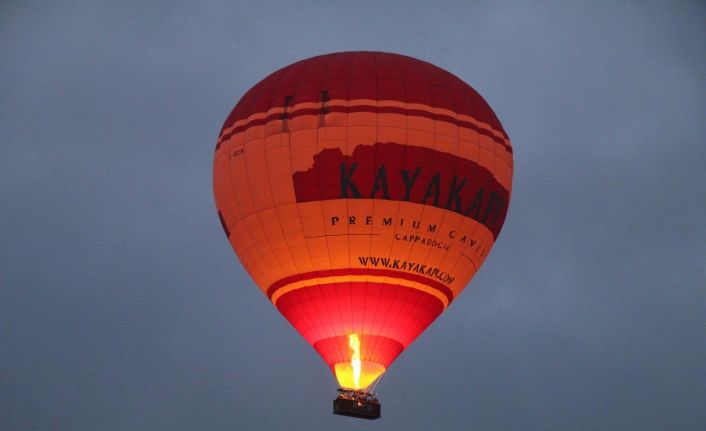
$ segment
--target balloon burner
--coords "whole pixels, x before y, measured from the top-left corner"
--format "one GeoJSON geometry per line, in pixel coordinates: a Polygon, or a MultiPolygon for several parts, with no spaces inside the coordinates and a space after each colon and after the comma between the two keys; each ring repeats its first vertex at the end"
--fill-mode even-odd
{"type": "Polygon", "coordinates": [[[338,396],[333,402],[333,413],[336,415],[341,415],[372,420],[380,418],[381,414],[381,405],[375,394],[361,390],[338,388],[338,396]]]}

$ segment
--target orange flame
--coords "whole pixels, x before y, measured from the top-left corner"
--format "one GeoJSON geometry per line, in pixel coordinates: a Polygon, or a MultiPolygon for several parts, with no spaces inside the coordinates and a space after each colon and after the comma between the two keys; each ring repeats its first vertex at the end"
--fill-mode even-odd
{"type": "Polygon", "coordinates": [[[360,380],[361,368],[360,349],[361,343],[359,338],[357,334],[354,333],[349,335],[349,346],[352,350],[351,363],[353,369],[355,389],[360,389],[360,380]]]}
{"type": "Polygon", "coordinates": [[[358,333],[352,333],[347,336],[348,346],[350,350],[349,355],[350,360],[334,364],[333,370],[341,388],[357,390],[365,390],[377,379],[385,372],[385,367],[378,363],[363,359],[361,352],[361,347],[362,343],[361,338],[358,333]]]}

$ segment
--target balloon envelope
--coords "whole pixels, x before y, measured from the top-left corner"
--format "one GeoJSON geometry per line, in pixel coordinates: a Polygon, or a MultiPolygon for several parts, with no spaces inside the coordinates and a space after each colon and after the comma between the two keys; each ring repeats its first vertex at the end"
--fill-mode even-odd
{"type": "Polygon", "coordinates": [[[215,199],[223,229],[244,267],[271,302],[323,358],[344,388],[366,389],[462,291],[486,258],[505,220],[511,192],[513,161],[510,140],[490,107],[478,93],[454,75],[428,63],[407,56],[375,52],[343,52],[314,57],[280,69],[254,86],[242,97],[224,123],[216,147],[213,178],[215,199]]]}

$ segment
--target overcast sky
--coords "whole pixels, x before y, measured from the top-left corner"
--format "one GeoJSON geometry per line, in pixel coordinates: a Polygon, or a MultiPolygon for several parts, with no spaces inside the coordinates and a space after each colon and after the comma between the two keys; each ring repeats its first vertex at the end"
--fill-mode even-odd
{"type": "Polygon", "coordinates": [[[0,430],[19,430],[397,430],[697,430],[706,423],[706,9],[702,2],[575,2],[372,2],[253,2],[57,2],[3,1],[0,5],[0,430]],[[317,54],[349,50],[379,50],[411,55],[447,69],[477,89],[493,107],[513,142],[515,158],[514,190],[506,225],[489,259],[463,294],[391,367],[378,387],[384,416],[375,423],[331,415],[336,381],[318,355],[282,318],[244,273],[221,229],[211,196],[212,152],[223,120],[246,90],[275,69],[317,54]]]}

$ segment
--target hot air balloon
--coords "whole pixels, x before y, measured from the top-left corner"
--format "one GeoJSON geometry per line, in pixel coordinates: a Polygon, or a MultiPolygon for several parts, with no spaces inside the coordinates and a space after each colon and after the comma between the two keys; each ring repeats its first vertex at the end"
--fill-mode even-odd
{"type": "Polygon", "coordinates": [[[474,89],[449,72],[413,57],[381,52],[341,52],[309,58],[280,69],[259,82],[242,97],[224,123],[216,145],[213,178],[215,200],[222,227],[243,266],[269,300],[320,355],[335,376],[340,386],[333,413],[370,418],[380,417],[380,404],[370,388],[399,356],[458,296],[487,257],[504,223],[510,198],[513,163],[511,142],[491,108],[474,89]]]}

